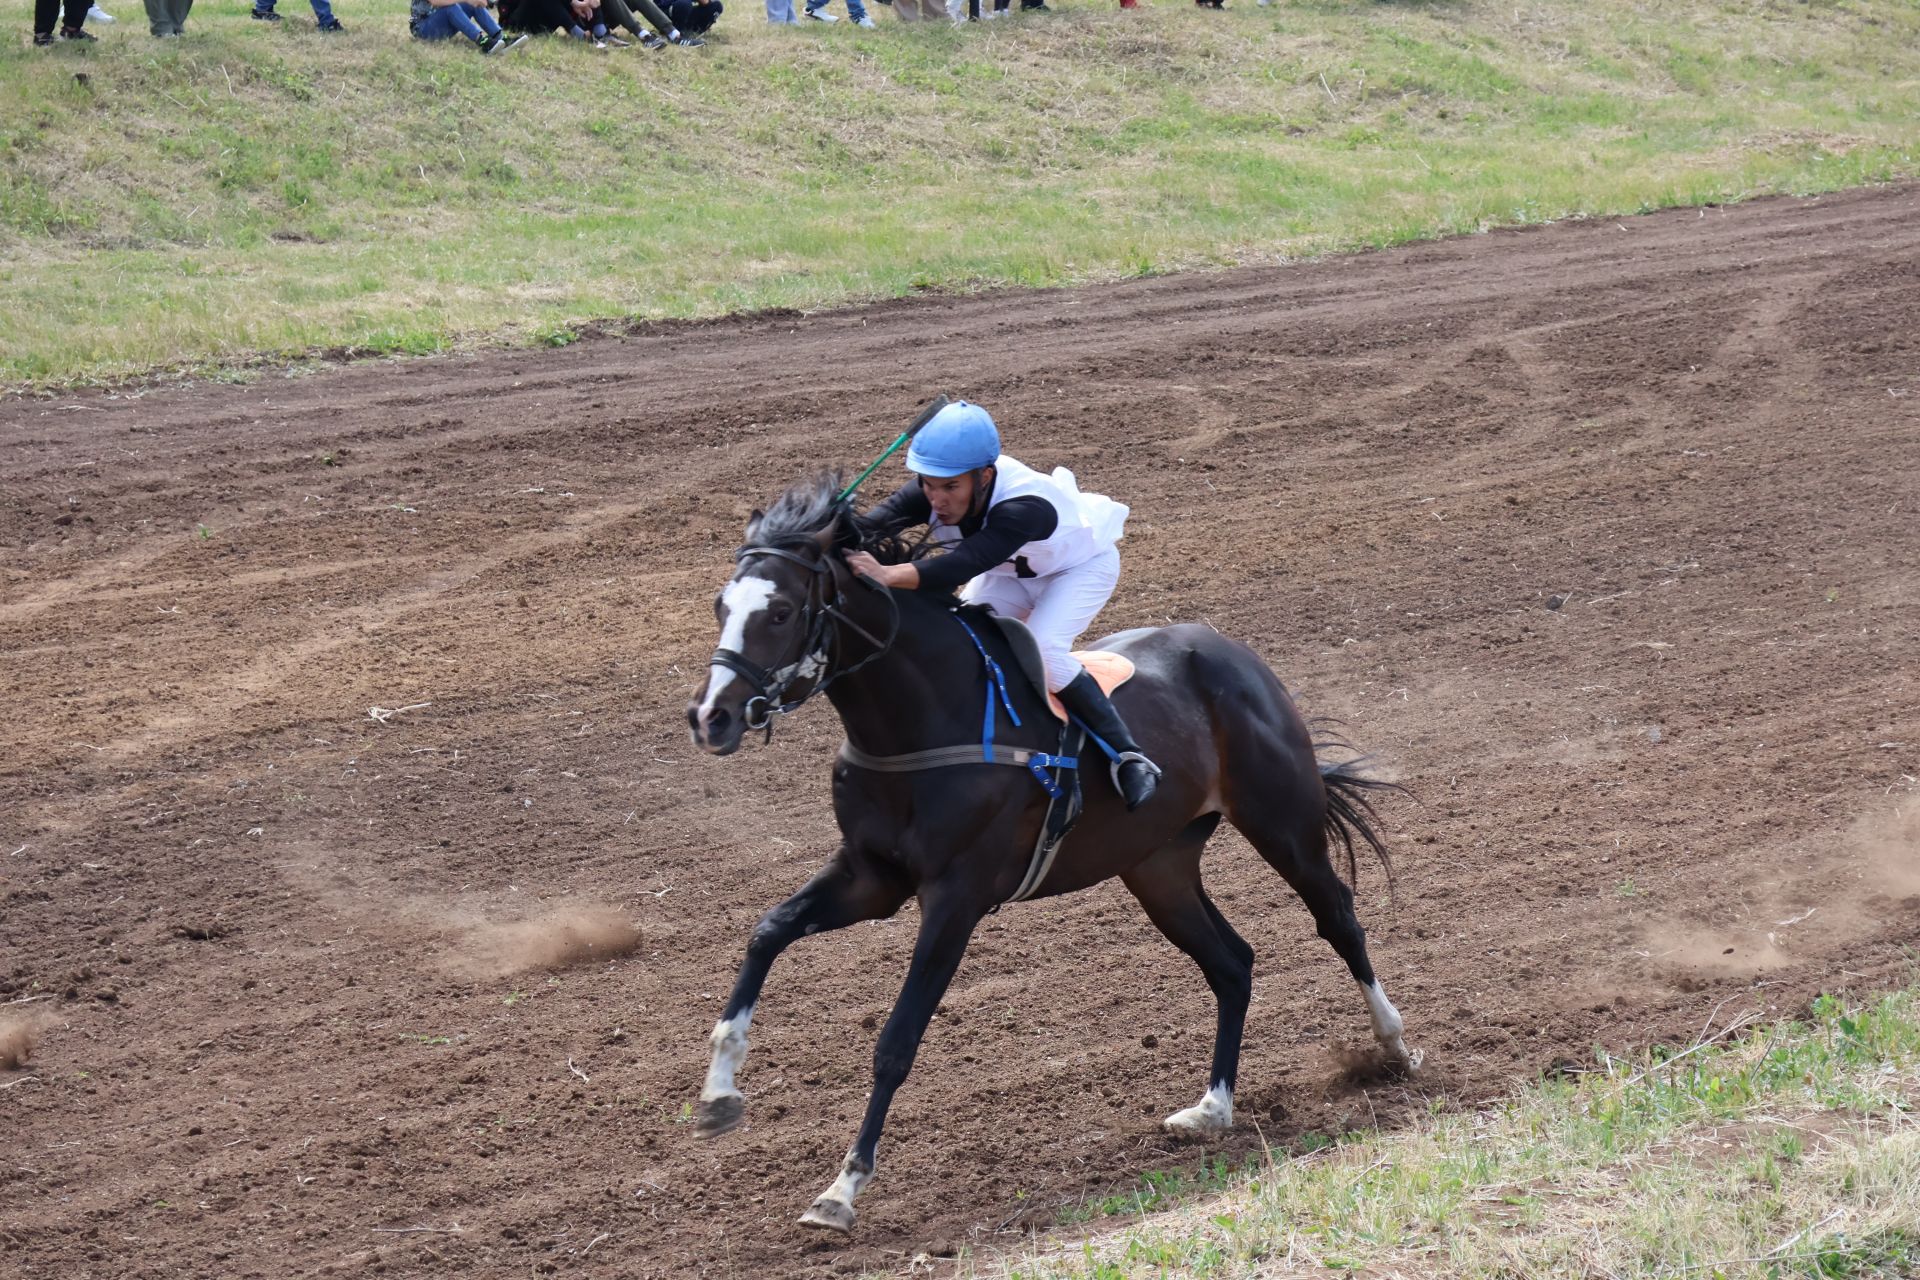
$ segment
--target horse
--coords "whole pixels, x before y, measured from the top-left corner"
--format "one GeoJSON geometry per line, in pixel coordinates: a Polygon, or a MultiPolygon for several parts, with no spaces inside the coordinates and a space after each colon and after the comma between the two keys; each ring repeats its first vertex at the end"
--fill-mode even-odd
{"type": "MultiPolygon", "coordinates": [[[[775,719],[822,693],[840,716],[848,742],[832,771],[832,801],[842,839],[822,868],[753,928],[736,982],[710,1038],[712,1057],[696,1110],[697,1132],[712,1138],[742,1123],[745,1099],[736,1082],[747,1053],[749,1027],[772,963],[799,938],[893,915],[912,896],[922,919],[903,986],[875,1046],[872,1093],[857,1135],[835,1178],[798,1221],[843,1234],[855,1226],[854,1200],[873,1177],[882,1125],[978,923],[1022,888],[1048,801],[1033,775],[972,756],[970,762],[906,772],[877,771],[853,762],[968,744],[981,751],[983,687],[992,714],[991,665],[1014,672],[1016,656],[997,626],[972,625],[953,596],[889,589],[848,569],[843,554],[862,547],[884,563],[905,557],[904,543],[862,526],[830,475],[796,483],[749,520],[734,572],[715,601],[721,636],[703,687],[686,711],[695,746],[717,757],[735,753],[749,730],[771,735],[775,719]]],[[[1200,1137],[1229,1129],[1254,953],[1204,892],[1200,867],[1203,848],[1224,817],[1293,888],[1359,987],[1386,1065],[1410,1073],[1420,1063],[1370,962],[1350,889],[1333,866],[1331,840],[1343,843],[1352,879],[1356,838],[1392,867],[1369,818],[1368,789],[1394,785],[1364,775],[1359,762],[1327,763],[1280,680],[1252,650],[1203,625],[1176,625],[1120,632],[1095,643],[1133,661],[1135,676],[1111,695],[1140,743],[1165,772],[1153,797],[1130,814],[1102,769],[1084,781],[1084,809],[1031,897],[1074,893],[1118,875],[1156,927],[1198,965],[1218,1004],[1211,1072],[1201,1101],[1164,1119],[1169,1132],[1200,1137]]],[[[1050,754],[1060,742],[1042,690],[1007,675],[998,694],[1015,715],[1000,719],[1001,742],[1050,754]]]]}

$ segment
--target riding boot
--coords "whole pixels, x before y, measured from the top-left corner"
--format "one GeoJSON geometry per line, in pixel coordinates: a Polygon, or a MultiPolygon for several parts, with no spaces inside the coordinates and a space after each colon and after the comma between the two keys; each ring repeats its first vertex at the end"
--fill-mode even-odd
{"type": "Polygon", "coordinates": [[[1111,766],[1113,780],[1129,811],[1136,809],[1153,794],[1162,771],[1140,750],[1112,702],[1089,673],[1083,671],[1057,693],[1064,707],[1117,754],[1111,766]]]}

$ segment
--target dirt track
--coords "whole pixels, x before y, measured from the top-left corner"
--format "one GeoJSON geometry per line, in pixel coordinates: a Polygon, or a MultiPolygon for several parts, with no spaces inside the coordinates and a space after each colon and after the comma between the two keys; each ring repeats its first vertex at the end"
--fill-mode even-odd
{"type": "Polygon", "coordinates": [[[1116,886],[1005,911],[985,925],[900,1098],[851,1244],[804,1235],[792,1220],[830,1178],[862,1108],[873,1036],[902,974],[916,915],[802,942],[776,968],[743,1079],[752,1127],[705,1146],[682,1119],[748,927],[831,847],[825,761],[838,732],[824,705],[725,762],[694,758],[681,713],[714,640],[710,603],[750,506],[819,461],[862,462],[937,388],[990,404],[1024,459],[1065,465],[1135,507],[1113,627],[1199,617],[1261,649],[1313,713],[1332,715],[1422,797],[1389,808],[1400,900],[1365,866],[1360,889],[1377,965],[1431,1065],[1416,1086],[1351,1086],[1329,1050],[1366,1039],[1362,1002],[1296,901],[1237,837],[1215,841],[1209,883],[1260,956],[1231,1155],[1308,1131],[1397,1121],[1435,1098],[1478,1100],[1560,1058],[1689,1038],[1746,1010],[1790,1011],[1819,989],[1899,981],[1920,934],[1920,188],[1507,233],[1295,268],[750,320],[585,342],[560,352],[347,367],[311,376],[0,402],[0,646],[11,725],[0,762],[0,1017],[39,1017],[34,1073],[0,1071],[0,1275],[73,1277],[353,1273],[755,1275],[887,1269],[922,1251],[1011,1249],[1069,1205],[1202,1158],[1156,1128],[1202,1090],[1214,1014],[1205,986],[1116,886]],[[639,926],[638,951],[561,968],[564,921],[617,943],[600,903],[639,926]]]}

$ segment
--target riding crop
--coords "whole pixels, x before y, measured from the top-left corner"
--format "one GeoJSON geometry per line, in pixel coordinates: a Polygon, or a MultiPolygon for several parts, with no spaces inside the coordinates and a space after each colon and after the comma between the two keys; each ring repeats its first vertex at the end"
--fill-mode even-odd
{"type": "Polygon", "coordinates": [[[928,424],[939,411],[950,403],[949,398],[943,393],[930,403],[913,423],[870,465],[838,495],[837,502],[844,503],[883,463],[903,446],[908,443],[917,432],[928,424]]]}

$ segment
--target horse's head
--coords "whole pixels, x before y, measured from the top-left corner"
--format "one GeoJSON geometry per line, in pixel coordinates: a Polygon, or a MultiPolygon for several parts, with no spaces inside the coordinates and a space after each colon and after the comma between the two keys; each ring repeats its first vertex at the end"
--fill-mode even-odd
{"type": "Polygon", "coordinates": [[[849,572],[839,552],[855,538],[845,506],[837,500],[837,478],[825,476],[787,491],[766,514],[756,511],[748,522],[745,544],[737,551],[735,572],[715,601],[720,636],[703,690],[687,709],[694,744],[711,754],[726,755],[736,751],[745,732],[768,727],[772,716],[793,708],[823,688],[834,660],[838,626],[849,623],[842,608],[849,572]]]}

